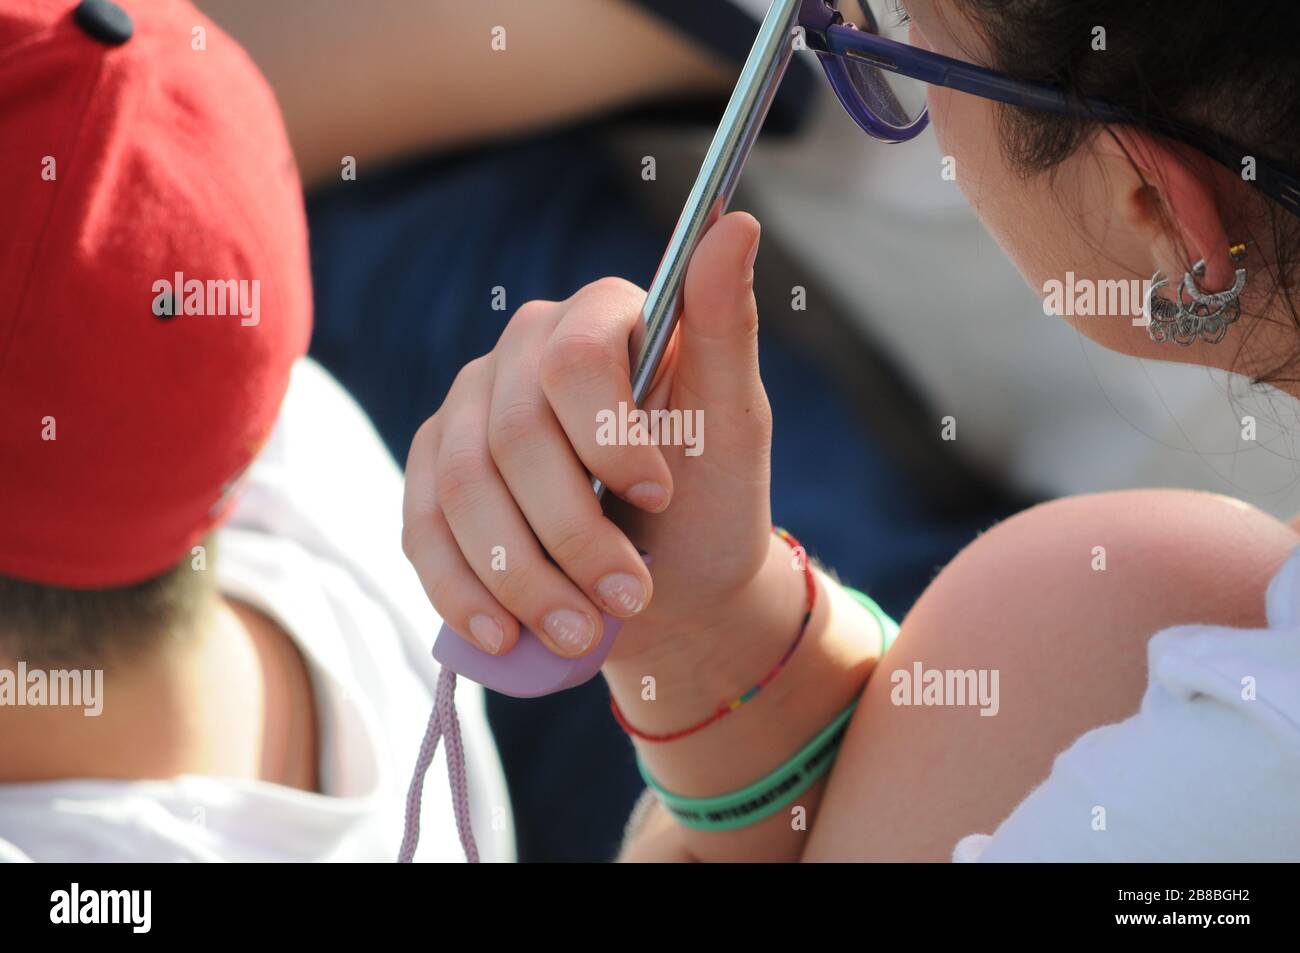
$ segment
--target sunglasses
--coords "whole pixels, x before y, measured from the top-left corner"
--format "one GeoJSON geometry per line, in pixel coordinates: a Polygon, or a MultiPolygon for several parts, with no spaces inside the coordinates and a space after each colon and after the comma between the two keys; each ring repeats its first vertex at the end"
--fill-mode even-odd
{"type": "Polygon", "coordinates": [[[926,86],[939,86],[1016,107],[1144,128],[1192,147],[1231,170],[1293,214],[1300,215],[1300,179],[1218,134],[1161,118],[1136,113],[1098,99],[1076,99],[1057,87],[1018,80],[1003,73],[916,47],[906,42],[907,19],[897,0],[803,0],[798,17],[807,47],[816,53],[832,87],[847,112],[864,131],[880,141],[895,143],[911,140],[927,126],[926,86]]]}

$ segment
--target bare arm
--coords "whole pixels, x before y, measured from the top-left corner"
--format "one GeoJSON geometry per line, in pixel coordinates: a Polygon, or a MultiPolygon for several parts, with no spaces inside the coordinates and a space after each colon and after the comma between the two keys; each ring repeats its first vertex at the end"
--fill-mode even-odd
{"type": "Polygon", "coordinates": [[[245,46],[276,90],[305,182],[336,174],[345,154],[361,162],[386,159],[418,150],[454,146],[559,124],[652,98],[724,89],[730,72],[717,58],[649,14],[622,0],[552,0],[542,4],[509,0],[297,0],[197,0],[200,7],[245,46]]]}
{"type": "MultiPolygon", "coordinates": [[[[670,790],[689,796],[705,796],[738,789],[776,769],[823,728],[859,694],[879,654],[881,635],[877,622],[846,592],[820,572],[818,603],[803,643],[776,680],[735,714],[689,737],[662,744],[635,742],[655,779],[670,790]]],[[[611,690],[625,711],[635,711],[639,728],[653,732],[676,729],[699,720],[719,702],[763,673],[788,645],[799,624],[804,595],[802,573],[793,569],[787,545],[774,537],[769,562],[725,632],[689,633],[675,653],[607,662],[604,671],[611,690]],[[661,686],[683,686],[653,705],[638,704],[644,675],[653,674],[661,686]]],[[[728,832],[702,832],[681,827],[656,805],[628,837],[621,859],[625,861],[679,861],[736,862],[790,861],[799,859],[817,815],[826,780],[822,779],[781,810],[757,824],[728,832]],[[793,823],[797,810],[807,823],[793,823]]]]}
{"type": "Polygon", "coordinates": [[[1136,711],[1147,685],[1147,646],[1156,631],[1186,623],[1257,627],[1264,624],[1264,594],[1269,580],[1298,543],[1294,531],[1265,513],[1224,496],[1175,490],[1143,490],[1074,497],[1043,504],[1000,523],[966,548],[932,583],[903,623],[898,641],[866,689],[832,774],[802,859],[817,861],[947,861],[961,836],[991,832],[1050,772],[1056,756],[1090,729],[1124,720],[1136,711]],[[927,671],[997,671],[996,703],[986,718],[974,705],[895,705],[892,676],[919,664],[927,671]],[[1105,547],[1106,562],[1101,570],[1095,547],[1105,547]]]}
{"type": "MultiPolygon", "coordinates": [[[[1084,732],[1132,715],[1146,686],[1146,644],[1159,629],[1190,621],[1250,627],[1261,625],[1264,587],[1298,542],[1293,529],[1250,507],[1212,494],[1156,490],[1077,497],[1042,505],[1002,523],[971,544],[933,583],[903,623],[898,642],[866,688],[828,783],[801,798],[811,822],[807,833],[791,833],[788,815],[726,835],[687,832],[656,805],[629,834],[621,859],[631,861],[722,859],[842,861],[946,861],[964,834],[992,831],[1049,772],[1054,757],[1084,732]],[[982,717],[974,707],[899,707],[891,699],[893,671],[911,671],[916,662],[931,670],[997,670],[1001,678],[996,717],[982,717]],[[1104,545],[1112,564],[1102,573],[1094,568],[1093,546],[1104,545]]],[[[725,737],[721,725],[700,740],[708,751],[661,745],[659,771],[685,777],[734,764],[738,770],[726,783],[703,783],[702,790],[722,791],[761,774],[765,747],[788,752],[798,744],[774,739],[791,719],[800,720],[820,693],[843,691],[852,681],[792,667],[793,697],[770,707],[749,706],[731,719],[733,732],[749,721],[750,738],[725,737]],[[738,764],[750,761],[747,777],[738,764]]],[[[841,624],[829,624],[810,649],[820,655],[838,640],[832,631],[853,623],[848,606],[841,624]]]]}

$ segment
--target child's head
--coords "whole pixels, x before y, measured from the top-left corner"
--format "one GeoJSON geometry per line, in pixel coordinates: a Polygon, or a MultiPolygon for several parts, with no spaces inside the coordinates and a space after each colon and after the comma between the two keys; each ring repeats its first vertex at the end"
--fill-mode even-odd
{"type": "Polygon", "coordinates": [[[242,50],[186,1],[0,0],[0,287],[0,656],[101,649],[192,621],[212,592],[213,554],[199,548],[228,510],[240,477],[271,430],[294,362],[306,349],[311,308],[305,223],[297,174],[273,95],[242,50]]]}
{"type": "MultiPolygon", "coordinates": [[[[1079,280],[1149,279],[1157,269],[1172,277],[1174,287],[1200,257],[1207,261],[1202,287],[1216,292],[1233,284],[1229,244],[1250,240],[1242,320],[1222,344],[1156,345],[1129,316],[1070,318],[1083,332],[1111,348],[1144,356],[1223,366],[1261,378],[1294,380],[1300,322],[1288,289],[1295,268],[1299,222],[1250,186],[1248,168],[1232,170],[1148,132],[1010,108],[932,86],[929,109],[943,153],[956,158],[956,178],[985,223],[1037,291],[1072,272],[1079,280]]],[[[912,20],[910,42],[956,58],[993,67],[1018,79],[1063,86],[1073,97],[1102,99],[1144,115],[1164,117],[1228,138],[1288,168],[1300,167],[1300,9],[1290,0],[1266,0],[1237,4],[1213,0],[1095,0],[901,0],[912,20]]]]}

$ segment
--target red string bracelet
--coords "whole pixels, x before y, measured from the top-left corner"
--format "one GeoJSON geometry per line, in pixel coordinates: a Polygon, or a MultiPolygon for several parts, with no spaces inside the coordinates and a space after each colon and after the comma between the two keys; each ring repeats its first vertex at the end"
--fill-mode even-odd
{"type": "Polygon", "coordinates": [[[612,695],[610,700],[612,715],[623,730],[634,737],[650,742],[666,742],[682,738],[699,731],[720,720],[754,698],[781,672],[800,644],[807,630],[815,608],[817,588],[813,570],[802,546],[790,533],[779,527],[774,527],[775,534],[788,544],[802,560],[807,592],[806,608],[795,639],[781,658],[762,680],[738,697],[722,705],[712,714],[699,723],[681,730],[663,734],[649,734],[636,729],[627,720],[612,695]]]}

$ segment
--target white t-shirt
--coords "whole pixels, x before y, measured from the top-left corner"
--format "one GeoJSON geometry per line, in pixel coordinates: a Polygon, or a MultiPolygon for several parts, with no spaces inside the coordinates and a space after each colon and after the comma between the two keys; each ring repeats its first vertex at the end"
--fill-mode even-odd
{"type": "MultiPolygon", "coordinates": [[[[358,407],[322,369],[306,359],[297,365],[276,429],[251,469],[235,512],[219,536],[217,566],[221,590],[274,618],[295,641],[310,671],[317,707],[321,794],[258,781],[189,776],[160,781],[81,780],[0,785],[0,860],[75,861],[394,861],[401,841],[405,795],[432,704],[432,690],[439,669],[429,652],[440,623],[400,550],[402,475],[358,407]]],[[[457,692],[476,837],[483,860],[514,860],[514,836],[504,779],[486,719],[482,687],[462,679],[457,692]]],[[[426,779],[419,860],[461,861],[442,747],[426,779]]]]}
{"type": "Polygon", "coordinates": [[[954,852],[954,861],[1274,861],[1300,861],[1300,553],[1298,549],[1273,578],[1266,597],[1268,627],[1259,631],[1187,624],[1155,634],[1148,647],[1149,684],[1138,713],[1125,721],[1089,731],[1056,758],[1051,775],[1022,802],[991,836],[978,834],[961,839],[954,852]]]}

